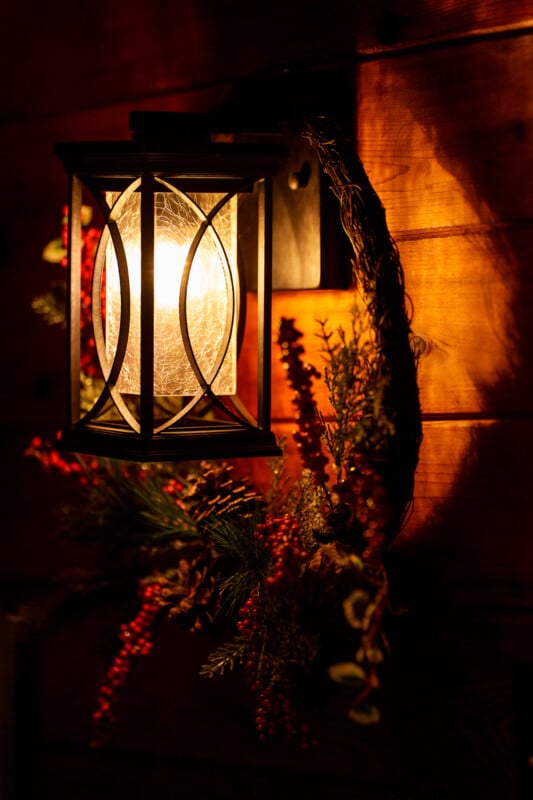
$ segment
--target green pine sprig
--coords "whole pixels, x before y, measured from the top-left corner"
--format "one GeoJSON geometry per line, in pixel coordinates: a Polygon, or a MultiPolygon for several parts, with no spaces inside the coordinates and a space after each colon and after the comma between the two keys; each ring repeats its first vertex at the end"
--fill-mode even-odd
{"type": "Polygon", "coordinates": [[[254,516],[249,518],[210,517],[205,524],[205,532],[211,541],[219,556],[218,564],[219,574],[219,590],[220,600],[219,615],[234,618],[248,596],[262,584],[268,568],[269,556],[265,549],[254,535],[260,516],[254,516]]]}
{"type": "Polygon", "coordinates": [[[210,678],[222,675],[228,671],[232,671],[236,667],[244,664],[249,648],[249,641],[244,637],[239,635],[227,642],[209,654],[207,660],[200,669],[199,674],[205,677],[210,678]]]}
{"type": "Polygon", "coordinates": [[[371,330],[368,318],[360,309],[353,306],[350,336],[341,326],[334,332],[329,329],[327,320],[318,321],[320,329],[318,335],[323,345],[322,351],[325,362],[324,378],[333,412],[333,422],[327,422],[324,416],[324,437],[338,475],[353,453],[361,452],[375,460],[384,457],[394,435],[394,425],[387,407],[387,389],[389,381],[371,330]]]}
{"type": "MultiPolygon", "coordinates": [[[[141,465],[127,464],[111,459],[91,459],[90,463],[81,457],[80,462],[86,473],[85,494],[87,500],[74,519],[71,510],[70,523],[74,537],[87,540],[100,540],[104,530],[107,543],[128,548],[178,546],[199,538],[197,526],[185,507],[176,502],[176,496],[163,490],[172,476],[169,468],[155,465],[148,470],[141,465]]],[[[184,492],[187,485],[184,475],[184,492]]]]}

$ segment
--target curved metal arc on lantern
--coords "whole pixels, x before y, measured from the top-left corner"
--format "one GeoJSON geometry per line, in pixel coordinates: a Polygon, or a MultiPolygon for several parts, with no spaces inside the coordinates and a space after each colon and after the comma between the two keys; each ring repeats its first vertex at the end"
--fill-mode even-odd
{"type": "Polygon", "coordinates": [[[124,246],[117,222],[122,207],[141,184],[141,180],[137,179],[124,190],[110,208],[100,192],[96,190],[86,181],[87,186],[91,191],[104,217],[105,226],[97,246],[92,281],[92,323],[98,360],[103,374],[105,386],[94,405],[83,418],[83,422],[88,422],[97,417],[111,396],[117,410],[125,421],[136,433],[140,433],[140,424],[128,408],[116,386],[126,352],[129,333],[131,306],[130,299],[130,285],[126,254],[124,246]],[[105,339],[103,328],[102,299],[102,278],[104,273],[107,245],[110,236],[116,255],[119,275],[120,295],[120,323],[117,343],[112,362],[107,359],[105,339]]]}
{"type": "Polygon", "coordinates": [[[236,294],[231,267],[226,251],[215,228],[212,224],[213,220],[233,195],[227,195],[216,204],[207,215],[190,197],[185,198],[198,215],[203,218],[189,248],[185,261],[181,278],[179,294],[179,316],[180,324],[186,356],[199,384],[202,395],[207,394],[211,401],[217,403],[217,397],[213,392],[211,388],[219,373],[227,354],[235,319],[238,314],[236,307],[236,294]],[[220,257],[226,288],[226,295],[228,299],[225,326],[218,354],[207,378],[204,375],[195,356],[190,336],[187,312],[187,302],[186,298],[193,263],[201,243],[208,230],[212,234],[220,257]]]}
{"type": "MultiPolygon", "coordinates": [[[[212,223],[220,211],[241,189],[225,195],[207,214],[189,197],[164,180],[157,178],[155,180],[187,202],[201,222],[189,249],[181,278],[179,297],[180,328],[183,335],[183,344],[186,356],[199,384],[199,390],[179,412],[160,426],[154,429],[154,433],[159,433],[169,428],[188,414],[205,396],[214,405],[222,411],[226,418],[240,425],[255,427],[256,421],[237,396],[227,396],[226,401],[233,409],[221,401],[211,388],[219,374],[231,342],[231,335],[235,321],[238,317],[239,297],[238,292],[239,280],[237,275],[237,289],[228,256],[218,233],[212,223]],[[223,335],[216,360],[207,378],[203,374],[194,354],[189,332],[186,313],[186,294],[193,262],[203,238],[207,232],[211,233],[218,252],[229,299],[223,335]]],[[[118,223],[123,206],[142,183],[140,178],[134,181],[124,190],[110,207],[95,182],[85,178],[84,184],[91,192],[104,218],[104,227],[96,249],[91,289],[92,301],[92,325],[97,355],[105,385],[91,409],[86,412],[80,420],[87,424],[98,418],[111,398],[118,413],[134,432],[140,433],[140,424],[123,399],[122,394],[116,387],[127,350],[131,312],[131,290],[127,258],[118,223]],[[120,320],[117,341],[112,361],[108,359],[102,309],[103,276],[106,265],[106,253],[110,237],[116,254],[120,291],[120,320]]]]}
{"type": "Polygon", "coordinates": [[[199,385],[199,390],[189,402],[177,414],[155,429],[153,433],[159,433],[169,428],[188,414],[205,396],[230,419],[240,424],[255,425],[255,421],[240,402],[230,401],[238,413],[233,413],[226,405],[222,403],[212,389],[212,385],[219,374],[227,354],[235,321],[238,316],[238,296],[230,263],[224,246],[216,229],[212,224],[218,213],[237,194],[239,190],[227,194],[207,213],[187,195],[160,178],[154,179],[186,202],[201,221],[189,248],[181,276],[179,295],[179,320],[185,354],[199,385]],[[206,379],[195,356],[191,341],[187,318],[186,295],[193,263],[203,238],[208,231],[213,236],[223,270],[229,300],[224,331],[216,360],[206,379]]]}

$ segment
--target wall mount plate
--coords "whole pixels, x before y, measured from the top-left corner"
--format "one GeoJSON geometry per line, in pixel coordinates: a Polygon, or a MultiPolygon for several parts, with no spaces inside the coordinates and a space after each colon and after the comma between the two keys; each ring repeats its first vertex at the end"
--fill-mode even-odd
{"type": "Polygon", "coordinates": [[[354,127],[354,78],[353,65],[316,70],[298,69],[284,66],[275,71],[252,77],[237,84],[220,106],[221,111],[240,120],[245,141],[247,125],[253,141],[260,131],[287,146],[288,157],[281,160],[279,168],[273,178],[273,214],[272,289],[277,290],[347,289],[352,283],[351,248],[340,221],[338,201],[329,187],[329,178],[322,172],[317,155],[299,134],[306,122],[319,115],[330,115],[351,137],[354,127]]]}

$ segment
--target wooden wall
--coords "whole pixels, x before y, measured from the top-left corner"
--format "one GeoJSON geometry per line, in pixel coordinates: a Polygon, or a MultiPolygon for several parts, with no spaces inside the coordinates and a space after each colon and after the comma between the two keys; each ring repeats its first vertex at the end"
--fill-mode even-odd
{"type": "MultiPolygon", "coordinates": [[[[129,109],[206,110],[223,101],[242,80],[288,65],[314,70],[340,64],[354,76],[355,133],[361,158],[387,210],[387,220],[399,247],[413,309],[413,330],[426,343],[418,372],[425,430],[413,514],[390,555],[394,604],[409,611],[397,617],[392,629],[393,655],[385,681],[383,726],[355,729],[343,719],[341,697],[318,709],[322,744],[313,755],[254,743],[246,701],[235,682],[207,684],[196,675],[209,644],[165,629],[156,654],[135,674],[112,747],[101,754],[87,751],[88,719],[125,607],[87,607],[25,642],[21,650],[16,714],[4,699],[2,732],[15,728],[19,756],[11,771],[22,798],[142,797],[162,791],[180,798],[289,797],[315,787],[326,798],[530,798],[532,785],[527,759],[533,751],[533,562],[530,452],[533,447],[532,355],[533,145],[533,2],[529,0],[375,0],[371,2],[271,2],[260,7],[244,0],[129,0],[96,0],[88,7],[59,2],[53,5],[7,3],[8,34],[0,54],[2,179],[0,233],[3,363],[4,517],[0,569],[3,608],[10,612],[27,597],[40,597],[54,574],[86,557],[58,537],[56,515],[64,494],[61,482],[22,456],[30,436],[52,432],[61,424],[64,385],[62,333],[45,330],[31,310],[31,298],[48,286],[52,268],[41,264],[41,247],[58,232],[66,184],[51,147],[58,139],[125,138],[129,109]]],[[[318,313],[342,322],[351,301],[348,292],[283,292],[275,297],[274,315],[290,314],[306,332],[309,357],[317,361],[312,324],[318,313]]],[[[278,362],[273,364],[275,429],[290,434],[290,400],[278,362]]],[[[248,471],[260,480],[257,464],[248,464],[248,471]]]]}

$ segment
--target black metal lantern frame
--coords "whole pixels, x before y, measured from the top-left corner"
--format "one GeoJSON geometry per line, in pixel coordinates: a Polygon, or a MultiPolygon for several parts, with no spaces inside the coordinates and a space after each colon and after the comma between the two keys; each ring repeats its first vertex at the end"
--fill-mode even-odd
{"type": "Polygon", "coordinates": [[[65,450],[131,460],[150,461],[240,457],[280,453],[270,428],[272,179],[284,151],[279,145],[220,141],[209,118],[202,116],[198,144],[180,133],[180,123],[189,124],[190,115],[172,115],[171,133],[160,126],[125,142],[58,143],[55,149],[70,179],[68,267],[68,346],[69,380],[68,419],[59,444],[65,450]],[[257,390],[252,411],[238,395],[239,344],[246,335],[246,272],[257,289],[257,390]],[[90,309],[82,311],[82,237],[82,205],[87,194],[102,214],[102,231],[91,266],[90,309]],[[89,407],[82,401],[81,336],[82,313],[89,315],[94,342],[93,388],[89,407]],[[254,241],[244,247],[256,263],[243,265],[238,256],[243,241],[242,224],[254,241]]]}

